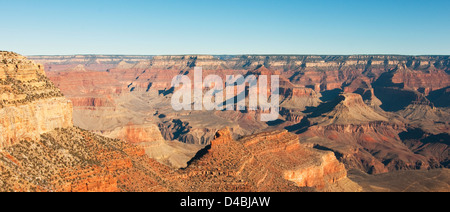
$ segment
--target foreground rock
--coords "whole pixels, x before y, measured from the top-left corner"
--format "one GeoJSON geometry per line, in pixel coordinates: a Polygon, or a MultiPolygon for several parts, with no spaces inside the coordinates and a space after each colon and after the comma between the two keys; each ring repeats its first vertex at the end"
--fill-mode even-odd
{"type": "Polygon", "coordinates": [[[296,136],[285,131],[277,131],[262,133],[246,137],[237,141],[233,140],[229,129],[218,131],[215,140],[191,162],[187,169],[180,172],[185,180],[179,180],[184,184],[190,186],[196,191],[301,191],[301,188],[309,187],[321,191],[358,191],[361,187],[347,179],[345,166],[337,160],[332,152],[318,150],[301,145],[296,136]]]}
{"type": "Polygon", "coordinates": [[[387,117],[386,113],[378,111],[366,105],[359,94],[342,94],[333,101],[322,105],[305,119],[306,125],[299,124],[297,130],[294,126],[291,130],[299,132],[302,143],[314,145],[317,148],[331,150],[338,156],[339,160],[345,163],[348,169],[358,169],[371,174],[381,173],[398,170],[440,168],[448,166],[448,143],[439,140],[439,138],[445,139],[446,135],[445,133],[440,136],[432,136],[429,134],[419,135],[417,139],[425,139],[426,136],[431,136],[432,140],[427,144],[414,140],[412,135],[408,131],[408,126],[403,123],[401,117],[394,119],[387,117]]]}
{"type": "Polygon", "coordinates": [[[390,173],[386,173],[374,175],[369,175],[355,170],[349,171],[349,178],[358,183],[362,187],[364,192],[450,192],[450,169],[434,169],[432,170],[418,170],[396,171],[390,173]]]}

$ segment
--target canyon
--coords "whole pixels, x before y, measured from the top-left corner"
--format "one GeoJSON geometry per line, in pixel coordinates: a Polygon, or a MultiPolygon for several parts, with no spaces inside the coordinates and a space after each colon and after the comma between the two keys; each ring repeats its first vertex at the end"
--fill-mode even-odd
{"type": "Polygon", "coordinates": [[[360,191],[405,190],[402,186],[391,187],[383,179],[398,182],[397,177],[406,175],[417,191],[449,191],[449,109],[448,90],[450,86],[450,58],[446,56],[357,55],[349,56],[285,55],[260,55],[222,56],[200,55],[162,56],[79,55],[71,56],[30,56],[26,58],[11,52],[1,52],[0,69],[0,124],[1,164],[0,189],[11,191],[360,191]],[[276,121],[263,122],[259,120],[262,110],[226,111],[175,111],[171,105],[171,98],[174,93],[171,83],[173,77],[181,74],[193,79],[194,67],[202,67],[204,76],[214,74],[224,78],[228,75],[280,75],[280,116],[276,121]]]}
{"type": "MultiPolygon", "coordinates": [[[[355,168],[368,173],[382,173],[394,170],[413,169],[448,168],[448,143],[445,139],[449,132],[449,112],[447,91],[450,85],[450,60],[448,56],[359,55],[343,56],[293,55],[263,55],[220,56],[206,55],[150,56],[138,58],[131,56],[79,55],[75,56],[34,56],[30,58],[45,65],[49,77],[74,104],[74,122],[76,126],[106,134],[112,130],[124,128],[129,125],[157,125],[165,140],[201,146],[209,145],[216,131],[229,126],[234,139],[270,130],[286,129],[298,135],[300,140],[335,152],[349,169],[355,168]],[[280,75],[280,116],[277,121],[261,122],[258,118],[262,111],[174,111],[169,102],[174,91],[171,85],[172,78],[180,73],[193,80],[193,67],[202,67],[204,76],[215,74],[225,79],[226,75],[280,75]],[[410,139],[408,134],[422,129],[423,135],[410,139]],[[444,141],[422,142],[442,137],[444,141]],[[104,58],[111,58],[106,63],[104,58]]],[[[247,94],[245,101],[249,101],[247,94]]]]}
{"type": "MultiPolygon", "coordinates": [[[[129,120],[128,114],[119,113],[126,111],[127,107],[117,109],[115,105],[99,104],[85,105],[86,101],[72,105],[72,101],[66,99],[60,90],[46,76],[41,66],[34,63],[22,56],[11,52],[0,52],[2,88],[2,111],[0,161],[0,191],[78,192],[163,191],[308,191],[312,190],[325,191],[356,191],[362,188],[349,179],[344,165],[338,161],[332,152],[320,150],[299,143],[297,136],[284,130],[274,130],[234,139],[232,131],[229,127],[214,131],[202,133],[213,135],[209,141],[204,140],[204,145],[190,144],[172,140],[166,140],[156,124],[151,122],[151,117],[133,117],[129,120]],[[107,131],[102,126],[88,131],[75,126],[72,121],[72,114],[77,115],[76,110],[97,111],[97,106],[100,113],[89,113],[90,116],[119,112],[99,121],[108,119],[119,120],[122,115],[127,124],[122,127],[122,122],[111,122],[107,131]]],[[[192,129],[187,123],[173,120],[174,128],[192,129]]],[[[146,114],[146,110],[140,111],[135,108],[127,108],[132,112],[146,114]]],[[[173,135],[179,132],[175,130],[166,134],[173,135]]],[[[112,103],[133,99],[124,100],[113,99],[112,103]]]]}

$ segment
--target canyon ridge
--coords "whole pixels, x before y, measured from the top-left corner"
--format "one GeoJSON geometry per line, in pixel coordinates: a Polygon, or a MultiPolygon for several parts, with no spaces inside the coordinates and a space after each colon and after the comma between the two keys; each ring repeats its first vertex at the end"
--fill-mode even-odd
{"type": "Polygon", "coordinates": [[[67,56],[23,56],[10,52],[0,52],[0,171],[0,190],[5,191],[401,191],[407,189],[415,191],[450,191],[449,155],[450,134],[450,56],[358,55],[346,56],[292,55],[196,55],[162,56],[81,55],[67,56]],[[263,111],[174,111],[171,106],[171,98],[174,93],[171,83],[173,77],[181,74],[193,79],[193,67],[202,67],[204,76],[214,74],[224,78],[228,75],[280,75],[280,116],[276,121],[263,122],[258,119],[263,111]]]}

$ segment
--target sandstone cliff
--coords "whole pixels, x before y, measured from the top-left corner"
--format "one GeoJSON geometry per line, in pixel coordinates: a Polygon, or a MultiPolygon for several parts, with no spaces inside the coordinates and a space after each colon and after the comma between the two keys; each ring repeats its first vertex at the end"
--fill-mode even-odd
{"type": "Polygon", "coordinates": [[[297,134],[305,143],[312,143],[315,148],[333,150],[339,160],[349,168],[355,168],[368,173],[377,173],[405,169],[425,169],[449,167],[448,144],[445,140],[450,132],[448,96],[450,65],[448,56],[356,55],[347,56],[305,55],[248,55],[226,56],[190,55],[148,57],[91,55],[68,57],[32,57],[52,68],[47,74],[75,104],[75,124],[87,129],[106,132],[118,129],[126,129],[126,125],[131,122],[137,125],[156,124],[165,140],[173,140],[191,144],[209,145],[216,131],[228,126],[235,138],[275,129],[286,129],[297,134]],[[278,120],[266,123],[256,120],[261,111],[172,111],[170,105],[170,99],[173,91],[169,85],[173,76],[183,74],[192,79],[194,66],[203,66],[203,75],[216,74],[223,78],[227,75],[280,74],[280,116],[278,120]],[[419,129],[424,132],[419,136],[408,137],[419,129]]]}
{"type": "MultiPolygon", "coordinates": [[[[118,98],[129,102],[124,104],[134,104],[134,97],[127,100],[122,96],[136,96],[142,100],[149,102],[153,108],[159,105],[151,102],[161,102],[166,103],[172,92],[171,81],[175,75],[184,74],[193,80],[193,67],[200,65],[203,69],[203,75],[216,74],[224,79],[226,75],[269,74],[280,74],[281,112],[282,120],[294,123],[300,123],[307,113],[306,109],[316,107],[322,102],[333,100],[340,91],[360,94],[366,104],[375,109],[381,109],[394,112],[405,109],[414,99],[412,92],[419,92],[426,96],[446,87],[450,86],[449,69],[449,56],[443,56],[364,55],[340,56],[296,55],[248,55],[226,56],[196,55],[161,56],[132,56],[78,55],[76,56],[34,56],[30,58],[45,64],[46,67],[54,67],[47,72],[51,79],[76,106],[76,121],[83,119],[79,114],[91,114],[95,112],[85,112],[85,110],[116,110],[118,98]],[[80,65],[84,67],[86,71],[72,70],[80,65]],[[165,96],[160,98],[153,94],[165,96]],[[105,67],[101,68],[102,63],[105,67]]],[[[179,136],[182,141],[199,144],[208,144],[210,139],[203,136],[197,137],[192,133],[187,137],[179,136]]],[[[256,127],[265,128],[264,124],[254,123],[239,126],[239,131],[246,135],[255,132],[256,127]]],[[[166,109],[163,114],[179,119],[181,114],[166,109]]],[[[205,129],[194,127],[195,120],[183,120],[190,124],[193,131],[200,131],[205,129]]],[[[235,129],[236,126],[222,125],[207,129],[212,131],[228,126],[235,129]]],[[[159,103],[161,111],[165,105],[159,103]]],[[[433,97],[441,102],[440,97],[433,97]]],[[[75,123],[79,126],[85,123],[75,123]]],[[[167,139],[166,134],[162,135],[167,139]]]]}
{"type": "Polygon", "coordinates": [[[47,79],[42,66],[34,63],[28,60],[24,57],[10,52],[0,52],[0,147],[7,147],[21,140],[35,140],[39,138],[40,134],[47,132],[59,127],[72,127],[72,106],[70,102],[64,98],[59,89],[54,86],[52,82],[47,79]]]}

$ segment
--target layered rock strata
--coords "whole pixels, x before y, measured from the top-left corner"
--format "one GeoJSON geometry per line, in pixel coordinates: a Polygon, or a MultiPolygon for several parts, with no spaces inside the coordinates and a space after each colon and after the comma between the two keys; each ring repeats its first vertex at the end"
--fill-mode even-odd
{"type": "Polygon", "coordinates": [[[342,190],[359,190],[358,186],[346,178],[346,171],[343,165],[337,161],[332,152],[316,150],[300,144],[296,135],[283,131],[273,131],[242,138],[238,141],[234,140],[229,129],[218,131],[210,146],[200,151],[188,163],[186,168],[177,170],[170,168],[148,157],[166,157],[163,153],[155,151],[155,147],[171,148],[161,135],[157,126],[148,123],[137,125],[129,124],[123,128],[117,128],[108,132],[102,132],[127,141],[109,138],[71,126],[71,105],[47,79],[39,66],[14,53],[2,52],[4,59],[2,80],[5,91],[2,97],[2,108],[5,112],[0,113],[2,136],[13,134],[0,148],[0,191],[61,191],[78,192],[159,191],[300,191],[307,188],[327,191],[342,190]]]}
{"type": "Polygon", "coordinates": [[[207,148],[202,151],[190,164],[187,169],[179,173],[187,179],[182,181],[189,185],[196,191],[272,191],[276,190],[293,191],[300,191],[303,186],[325,191],[351,190],[356,191],[360,187],[347,179],[345,167],[337,160],[332,152],[321,151],[301,145],[296,136],[285,131],[276,131],[261,133],[246,137],[237,141],[233,140],[228,128],[217,132],[216,137],[207,148]],[[335,186],[341,184],[346,186],[335,186]]]}
{"type": "Polygon", "coordinates": [[[40,134],[48,132],[58,127],[72,127],[72,104],[66,100],[58,88],[54,86],[52,82],[47,79],[43,67],[28,60],[24,57],[14,53],[8,52],[0,52],[0,147],[7,147],[21,140],[35,140],[39,138],[40,134]]]}

